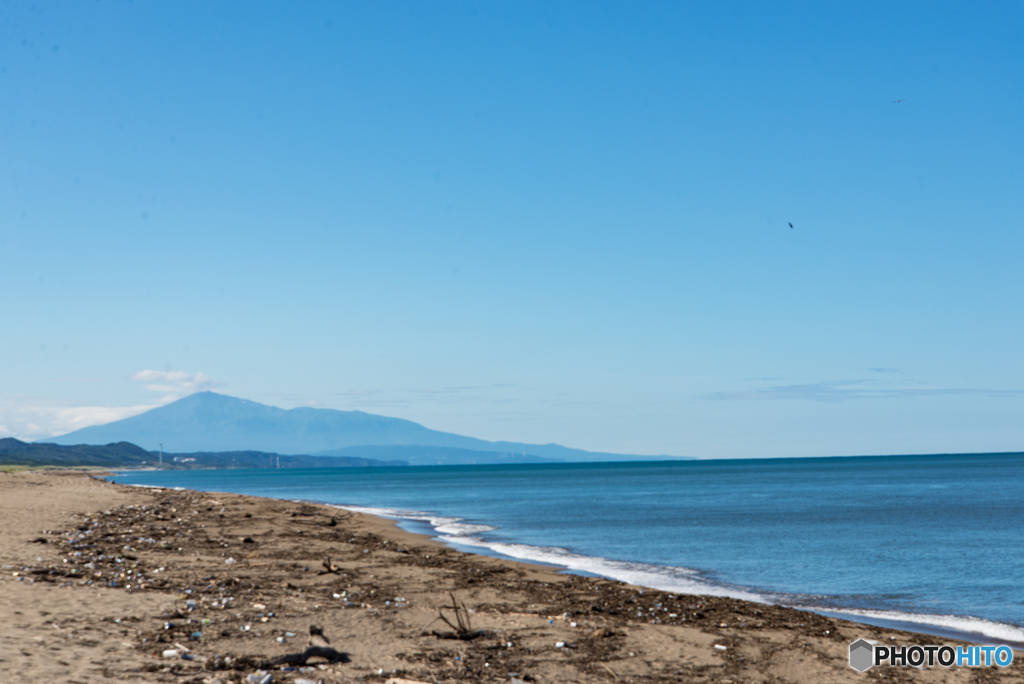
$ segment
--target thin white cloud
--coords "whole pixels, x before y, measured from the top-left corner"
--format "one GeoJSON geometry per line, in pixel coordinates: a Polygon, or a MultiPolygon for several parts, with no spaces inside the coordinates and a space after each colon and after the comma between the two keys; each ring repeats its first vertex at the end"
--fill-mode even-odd
{"type": "Polygon", "coordinates": [[[145,389],[163,395],[145,403],[128,406],[77,406],[67,402],[28,396],[0,395],[0,438],[13,437],[24,440],[37,440],[55,436],[96,425],[101,425],[137,415],[179,399],[189,394],[214,388],[223,384],[203,373],[190,373],[183,371],[157,371],[148,369],[133,374],[130,379],[145,383],[145,389]]]}
{"type": "Polygon", "coordinates": [[[121,407],[87,406],[73,406],[34,397],[14,396],[7,395],[0,397],[0,437],[13,437],[27,441],[51,437],[94,425],[104,424],[136,415],[156,407],[158,404],[121,407]]]}
{"type": "Polygon", "coordinates": [[[950,388],[923,386],[897,387],[882,387],[870,380],[848,380],[846,381],[827,381],[815,383],[774,386],[766,388],[734,391],[723,391],[704,395],[705,399],[720,400],[757,401],[776,400],[805,400],[823,402],[835,402],[859,399],[886,399],[916,397],[964,395],[983,395],[1002,398],[1024,396],[1024,390],[950,388]]]}
{"type": "Polygon", "coordinates": [[[177,397],[201,391],[212,389],[223,384],[203,373],[190,373],[183,371],[159,371],[147,369],[133,374],[132,379],[148,383],[144,388],[156,392],[162,392],[177,397]]]}

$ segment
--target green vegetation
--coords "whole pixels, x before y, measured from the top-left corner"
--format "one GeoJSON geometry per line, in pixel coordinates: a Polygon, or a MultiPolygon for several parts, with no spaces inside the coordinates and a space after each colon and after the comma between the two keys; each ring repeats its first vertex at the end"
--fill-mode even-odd
{"type": "Polygon", "coordinates": [[[0,439],[0,465],[34,467],[50,466],[63,468],[87,466],[106,468],[128,466],[141,466],[152,465],[154,460],[151,454],[142,448],[127,442],[122,442],[100,446],[94,445],[84,445],[64,446],[46,443],[28,443],[12,438],[0,439]]]}
{"type": "MultiPolygon", "coordinates": [[[[150,452],[128,442],[122,442],[104,445],[81,445],[65,446],[49,443],[28,443],[12,438],[0,439],[0,469],[6,472],[20,470],[48,468],[52,469],[85,468],[103,469],[118,468],[157,468],[161,457],[155,452],[150,452]]],[[[167,469],[263,468],[356,467],[398,465],[408,465],[405,461],[385,460],[352,456],[324,456],[284,455],[255,451],[238,451],[234,452],[164,453],[162,468],[167,469]]]]}

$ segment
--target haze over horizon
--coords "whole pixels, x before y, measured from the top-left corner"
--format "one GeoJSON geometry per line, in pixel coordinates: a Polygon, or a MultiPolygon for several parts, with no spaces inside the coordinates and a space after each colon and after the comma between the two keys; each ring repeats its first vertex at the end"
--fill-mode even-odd
{"type": "Polygon", "coordinates": [[[0,6],[0,434],[33,440],[125,418],[206,389],[284,408],[315,406],[392,416],[482,440],[564,445],[592,451],[708,458],[1014,451],[1024,449],[1024,369],[1019,362],[1024,245],[1024,7],[1018,3],[899,5],[580,3],[334,5],[326,4],[112,2],[45,3],[0,6]]]}

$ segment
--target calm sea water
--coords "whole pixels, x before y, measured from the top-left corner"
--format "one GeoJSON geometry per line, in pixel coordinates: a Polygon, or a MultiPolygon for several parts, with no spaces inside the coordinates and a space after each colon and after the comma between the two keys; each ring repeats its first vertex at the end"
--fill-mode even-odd
{"type": "Polygon", "coordinates": [[[887,624],[910,623],[931,633],[975,633],[979,638],[1024,644],[1024,454],[479,466],[134,472],[117,475],[120,483],[169,486],[324,502],[392,516],[421,531],[428,525],[437,536],[461,548],[544,562],[664,590],[722,595],[803,607],[887,624]]]}

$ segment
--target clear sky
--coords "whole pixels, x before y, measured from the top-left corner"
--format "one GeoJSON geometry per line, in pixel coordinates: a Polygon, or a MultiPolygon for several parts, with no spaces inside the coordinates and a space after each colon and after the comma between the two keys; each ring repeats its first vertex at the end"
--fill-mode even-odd
{"type": "Polygon", "coordinates": [[[559,443],[593,450],[706,457],[741,457],[1023,450],[1024,435],[1024,3],[179,2],[0,2],[0,435],[34,439],[118,418],[204,388],[288,408],[304,405],[365,410],[485,439],[559,443]]]}

